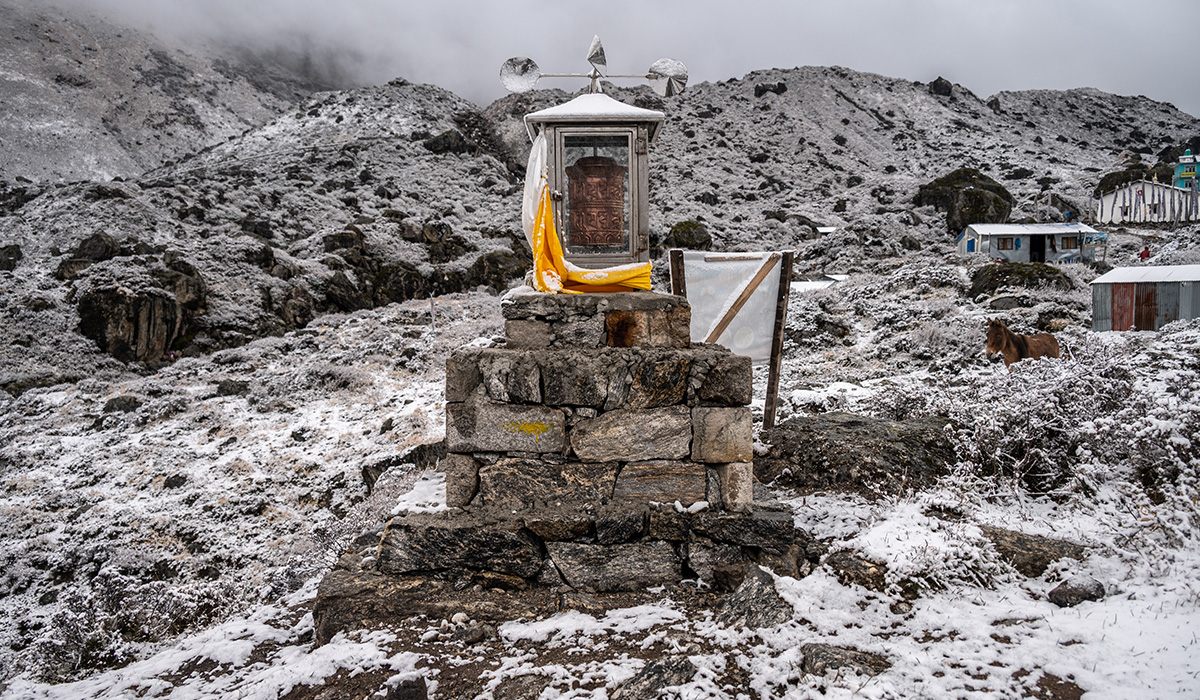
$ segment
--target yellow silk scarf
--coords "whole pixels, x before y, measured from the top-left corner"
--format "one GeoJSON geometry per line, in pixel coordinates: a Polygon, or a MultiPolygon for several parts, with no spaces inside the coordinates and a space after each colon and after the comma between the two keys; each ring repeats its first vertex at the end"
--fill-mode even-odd
{"type": "Polygon", "coordinates": [[[542,186],[538,208],[532,229],[532,247],[534,262],[534,287],[540,291],[553,293],[620,292],[634,289],[649,290],[651,286],[651,262],[637,263],[599,269],[585,269],[572,264],[565,259],[554,221],[553,210],[548,187],[542,186]]]}

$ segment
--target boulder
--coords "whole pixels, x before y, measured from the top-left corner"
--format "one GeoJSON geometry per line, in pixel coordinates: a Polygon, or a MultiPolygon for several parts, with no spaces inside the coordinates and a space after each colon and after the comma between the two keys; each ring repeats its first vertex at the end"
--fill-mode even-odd
{"type": "Polygon", "coordinates": [[[11,244],[0,247],[0,271],[13,271],[24,256],[19,245],[15,244],[11,244]]]}
{"type": "Polygon", "coordinates": [[[928,87],[930,94],[947,97],[951,96],[953,92],[953,84],[948,80],[940,76],[930,83],[928,87]]]}
{"type": "Polygon", "coordinates": [[[984,535],[992,542],[999,554],[1011,564],[1022,575],[1032,578],[1040,577],[1051,564],[1063,558],[1082,560],[1087,549],[1080,545],[1066,541],[1037,535],[1032,535],[990,526],[983,525],[979,527],[984,535]]]}
{"type": "Polygon", "coordinates": [[[971,287],[968,293],[971,299],[975,299],[984,294],[991,295],[1004,288],[1017,287],[1031,289],[1049,288],[1070,291],[1073,286],[1071,279],[1058,267],[1043,263],[1014,262],[1010,263],[984,265],[973,273],[971,287]]]}
{"type": "Polygon", "coordinates": [[[570,542],[546,542],[546,549],[554,564],[570,586],[600,592],[637,591],[647,587],[679,582],[682,578],[682,561],[669,543],[653,541],[610,545],[586,544],[570,542]]]}
{"type": "Polygon", "coordinates": [[[841,585],[858,585],[869,590],[882,592],[887,588],[886,578],[887,568],[884,564],[876,563],[847,550],[842,550],[829,554],[824,561],[825,565],[834,571],[841,585]]]}
{"type": "Polygon", "coordinates": [[[754,459],[755,475],[760,482],[771,483],[790,488],[801,494],[823,491],[855,492],[872,499],[887,496],[897,496],[911,490],[931,486],[955,462],[955,451],[942,430],[947,420],[931,417],[898,422],[841,412],[791,418],[762,433],[761,440],[771,446],[766,455],[754,459]]]}
{"type": "Polygon", "coordinates": [[[77,307],[80,318],[79,332],[95,342],[104,351],[123,362],[158,361],[187,330],[187,315],[173,295],[161,289],[130,290],[122,286],[115,285],[91,290],[81,295],[77,307]]]}
{"type": "Polygon", "coordinates": [[[748,565],[742,582],[734,592],[727,597],[716,616],[716,621],[724,627],[757,629],[774,627],[792,619],[794,612],[792,606],[780,597],[775,589],[773,576],[757,565],[748,565]]]}
{"type": "Polygon", "coordinates": [[[917,206],[932,206],[947,213],[947,229],[955,235],[971,223],[1000,223],[1007,220],[1014,203],[1013,197],[1000,183],[972,168],[960,168],[919,188],[914,201],[917,206]]]}
{"type": "Polygon", "coordinates": [[[705,224],[695,220],[687,220],[675,224],[664,238],[661,245],[666,248],[676,248],[696,250],[709,250],[712,245],[712,236],[705,224]]]}
{"type": "Polygon", "coordinates": [[[780,95],[787,91],[787,84],[781,81],[776,83],[759,83],[755,85],[754,90],[755,97],[758,98],[768,93],[780,95]]]}
{"type": "Polygon", "coordinates": [[[1051,602],[1060,607],[1072,607],[1086,601],[1099,601],[1103,599],[1106,593],[1104,585],[1092,576],[1080,575],[1071,578],[1057,586],[1048,593],[1047,597],[1051,602]]]}
{"type": "Polygon", "coordinates": [[[691,681],[698,670],[688,657],[680,655],[663,657],[650,662],[638,673],[615,690],[611,700],[641,700],[658,697],[664,688],[682,685],[691,681]]]}
{"type": "Polygon", "coordinates": [[[864,676],[875,676],[891,667],[891,663],[887,658],[881,655],[857,650],[852,648],[816,643],[812,643],[801,646],[802,661],[800,666],[804,673],[822,676],[831,671],[846,669],[864,676]]]}

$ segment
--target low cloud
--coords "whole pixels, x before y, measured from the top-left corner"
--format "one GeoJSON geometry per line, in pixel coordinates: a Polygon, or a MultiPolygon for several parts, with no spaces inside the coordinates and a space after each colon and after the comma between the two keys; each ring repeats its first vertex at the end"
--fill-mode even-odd
{"type": "MultiPolygon", "coordinates": [[[[968,3],[946,0],[845,0],[835,3],[783,3],[764,0],[640,3],[616,0],[601,4],[535,2],[531,1],[400,3],[388,0],[347,0],[337,4],[313,0],[59,0],[90,8],[171,37],[227,41],[258,49],[290,52],[331,64],[327,73],[345,86],[383,82],[398,77],[440,85],[482,105],[504,95],[496,77],[501,63],[512,55],[532,56],[548,72],[584,72],[586,49],[594,33],[603,38],[612,72],[638,73],[663,56],[679,59],[688,66],[693,82],[732,79],[753,70],[808,65],[834,65],[926,82],[941,75],[985,97],[1001,90],[1095,88],[1119,94],[1140,94],[1171,103],[1194,115],[1200,114],[1200,96],[1183,40],[1172,42],[1176,27],[1200,27],[1200,4],[1192,0],[1145,0],[1135,11],[1118,0],[978,0],[968,3]]],[[[558,81],[545,84],[575,90],[583,81],[558,81]]]]}

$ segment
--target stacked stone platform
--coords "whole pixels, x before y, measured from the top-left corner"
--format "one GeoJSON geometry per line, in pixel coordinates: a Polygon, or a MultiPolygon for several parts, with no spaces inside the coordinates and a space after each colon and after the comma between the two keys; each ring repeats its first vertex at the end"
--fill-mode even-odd
{"type": "Polygon", "coordinates": [[[753,478],[752,361],[720,346],[690,343],[690,308],[684,298],[641,291],[616,294],[547,295],[527,288],[511,291],[502,304],[506,338],[501,346],[459,348],[446,362],[446,512],[400,514],[389,521],[377,546],[340,564],[323,582],[317,609],[319,637],[353,625],[372,609],[393,611],[405,595],[384,600],[380,590],[422,590],[411,602],[429,606],[429,591],[471,590],[535,592],[539,590],[603,593],[638,590],[697,577],[714,583],[726,572],[736,579],[746,562],[761,563],[781,574],[796,575],[806,560],[807,535],[793,527],[790,511],[755,503],[753,478]]]}

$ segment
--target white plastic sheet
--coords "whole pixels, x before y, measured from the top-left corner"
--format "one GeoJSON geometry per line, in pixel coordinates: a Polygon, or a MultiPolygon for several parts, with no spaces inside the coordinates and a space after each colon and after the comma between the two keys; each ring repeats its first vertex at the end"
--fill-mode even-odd
{"type": "MultiPolygon", "coordinates": [[[[691,338],[693,342],[704,342],[763,265],[767,263],[771,253],[718,253],[698,251],[684,251],[685,282],[688,300],[691,306],[691,338]]],[[[769,361],[778,298],[781,264],[777,261],[716,342],[738,354],[750,356],[755,363],[769,361]]]]}
{"type": "Polygon", "coordinates": [[[542,191],[547,185],[548,167],[548,147],[544,132],[538,134],[532,145],[527,167],[522,207],[522,222],[528,245],[532,251],[533,245],[533,227],[536,217],[542,191]]]}

